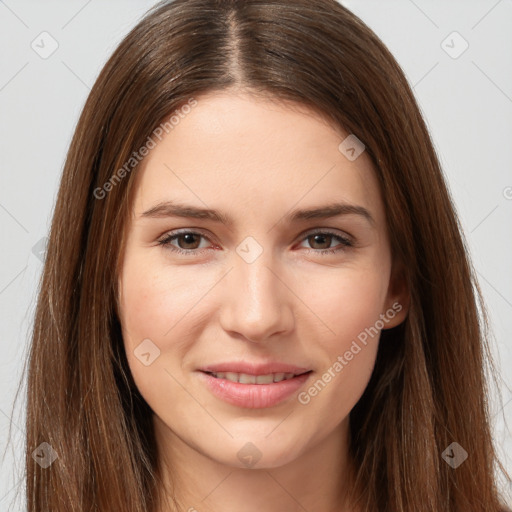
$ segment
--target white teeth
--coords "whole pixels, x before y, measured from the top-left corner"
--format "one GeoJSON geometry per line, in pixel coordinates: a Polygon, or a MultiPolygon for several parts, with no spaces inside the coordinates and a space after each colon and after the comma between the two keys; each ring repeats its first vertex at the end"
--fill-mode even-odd
{"type": "Polygon", "coordinates": [[[256,376],[254,375],[243,374],[239,374],[239,377],[238,382],[244,384],[256,384],[256,376]]]}
{"type": "Polygon", "coordinates": [[[224,378],[231,381],[236,382],[238,382],[238,374],[236,373],[230,372],[226,372],[224,378]]]}
{"type": "Polygon", "coordinates": [[[269,384],[274,382],[274,376],[271,374],[267,374],[269,375],[260,375],[256,377],[256,384],[269,384]]]}
{"type": "Polygon", "coordinates": [[[296,375],[292,373],[274,373],[256,376],[242,373],[226,372],[218,372],[216,373],[212,373],[213,376],[220,379],[225,379],[233,382],[245,384],[269,384],[293,378],[296,375]]]}

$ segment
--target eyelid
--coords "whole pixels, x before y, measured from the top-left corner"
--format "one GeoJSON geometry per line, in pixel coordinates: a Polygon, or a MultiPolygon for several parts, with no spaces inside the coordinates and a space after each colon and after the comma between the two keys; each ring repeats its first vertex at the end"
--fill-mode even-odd
{"type": "Polygon", "coordinates": [[[344,231],[334,228],[324,227],[326,228],[312,228],[305,231],[301,233],[298,237],[298,241],[302,240],[310,236],[317,234],[325,234],[341,238],[348,242],[352,243],[356,242],[353,236],[344,231]]]}

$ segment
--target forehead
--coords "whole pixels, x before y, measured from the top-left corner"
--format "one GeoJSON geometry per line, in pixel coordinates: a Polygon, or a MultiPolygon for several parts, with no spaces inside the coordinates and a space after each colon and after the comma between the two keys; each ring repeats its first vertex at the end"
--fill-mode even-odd
{"type": "Polygon", "coordinates": [[[215,92],[198,97],[197,104],[179,117],[179,121],[150,152],[138,169],[133,214],[137,216],[158,202],[176,199],[202,207],[218,207],[235,217],[241,214],[263,218],[267,211],[270,218],[295,206],[305,207],[314,204],[343,201],[362,206],[372,211],[373,218],[381,221],[384,214],[378,185],[370,158],[364,152],[354,161],[349,160],[338,147],[349,134],[330,123],[324,117],[302,105],[295,103],[284,103],[240,93],[215,92]]]}

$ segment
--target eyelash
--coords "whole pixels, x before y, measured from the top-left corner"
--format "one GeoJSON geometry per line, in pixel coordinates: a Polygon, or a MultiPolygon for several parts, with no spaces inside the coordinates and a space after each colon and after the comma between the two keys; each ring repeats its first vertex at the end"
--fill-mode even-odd
{"type": "MultiPolygon", "coordinates": [[[[300,240],[302,241],[314,235],[326,235],[331,236],[339,240],[343,247],[336,249],[308,249],[308,252],[313,252],[325,256],[339,253],[345,250],[349,247],[353,247],[353,243],[349,239],[329,230],[317,230],[315,231],[309,232],[300,240]]],[[[167,249],[173,252],[189,256],[202,251],[198,249],[183,249],[171,245],[171,242],[181,236],[188,234],[197,235],[203,238],[207,239],[207,237],[201,233],[197,232],[184,230],[184,231],[168,233],[164,238],[158,241],[159,245],[163,246],[167,249]]]]}

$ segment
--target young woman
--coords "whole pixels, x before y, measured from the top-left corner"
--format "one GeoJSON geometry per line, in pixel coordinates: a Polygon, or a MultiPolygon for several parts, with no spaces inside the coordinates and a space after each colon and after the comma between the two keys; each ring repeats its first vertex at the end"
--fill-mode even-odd
{"type": "Polygon", "coordinates": [[[498,464],[491,437],[485,370],[489,357],[483,304],[459,224],[429,135],[405,76],[385,46],[365,24],[334,0],[178,0],[157,5],[124,39],[99,76],[82,113],[68,154],[55,209],[35,320],[28,380],[27,449],[27,498],[29,511],[293,511],[496,512],[504,509],[494,477],[498,464]]]}

